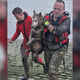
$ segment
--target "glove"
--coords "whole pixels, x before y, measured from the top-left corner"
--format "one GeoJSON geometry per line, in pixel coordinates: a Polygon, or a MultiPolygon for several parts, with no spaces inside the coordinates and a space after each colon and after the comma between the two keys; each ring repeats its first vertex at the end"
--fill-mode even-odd
{"type": "Polygon", "coordinates": [[[54,27],[55,26],[53,26],[49,23],[50,22],[45,19],[47,18],[44,18],[44,24],[49,31],[52,32],[54,27]]]}
{"type": "Polygon", "coordinates": [[[45,20],[47,19],[45,17],[43,22],[46,27],[47,29],[50,24],[49,21],[45,20]]]}
{"type": "Polygon", "coordinates": [[[47,20],[44,24],[46,24],[44,25],[48,27],[50,24],[47,20]]]}

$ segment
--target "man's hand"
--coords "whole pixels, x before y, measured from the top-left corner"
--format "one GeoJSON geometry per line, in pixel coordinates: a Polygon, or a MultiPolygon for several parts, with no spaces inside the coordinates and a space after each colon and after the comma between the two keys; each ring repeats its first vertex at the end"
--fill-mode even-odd
{"type": "Polygon", "coordinates": [[[52,31],[55,35],[56,31],[52,29],[55,29],[53,28],[55,27],[50,24],[48,27],[48,29],[52,34],[52,31]]]}
{"type": "Polygon", "coordinates": [[[53,30],[53,26],[50,24],[48,27],[49,31],[52,32],[53,30]]]}
{"type": "Polygon", "coordinates": [[[11,43],[14,41],[11,39],[9,39],[8,42],[11,43]]]}
{"type": "Polygon", "coordinates": [[[46,27],[48,27],[50,23],[49,22],[45,17],[43,21],[43,22],[46,27]]]}
{"type": "Polygon", "coordinates": [[[53,26],[48,22],[50,21],[47,21],[44,17],[44,25],[47,27],[50,32],[54,32],[53,31],[54,26],[53,26]]]}

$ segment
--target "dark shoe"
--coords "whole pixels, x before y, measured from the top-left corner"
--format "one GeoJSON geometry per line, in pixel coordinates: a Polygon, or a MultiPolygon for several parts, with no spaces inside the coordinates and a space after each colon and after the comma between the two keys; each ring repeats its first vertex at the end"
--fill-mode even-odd
{"type": "Polygon", "coordinates": [[[47,70],[44,70],[44,74],[47,74],[47,70]]]}
{"type": "Polygon", "coordinates": [[[25,76],[20,80],[27,80],[29,77],[29,75],[27,75],[25,76]]]}
{"type": "Polygon", "coordinates": [[[44,72],[44,74],[47,74],[47,71],[45,66],[43,66],[44,72]]]}

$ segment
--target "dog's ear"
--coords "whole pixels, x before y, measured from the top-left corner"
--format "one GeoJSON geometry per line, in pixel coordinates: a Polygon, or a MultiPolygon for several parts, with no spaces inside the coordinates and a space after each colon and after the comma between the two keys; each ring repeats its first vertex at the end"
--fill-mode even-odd
{"type": "Polygon", "coordinates": [[[39,14],[40,18],[42,15],[41,11],[39,14]]]}
{"type": "Polygon", "coordinates": [[[33,10],[34,16],[36,14],[35,10],[33,10]]]}

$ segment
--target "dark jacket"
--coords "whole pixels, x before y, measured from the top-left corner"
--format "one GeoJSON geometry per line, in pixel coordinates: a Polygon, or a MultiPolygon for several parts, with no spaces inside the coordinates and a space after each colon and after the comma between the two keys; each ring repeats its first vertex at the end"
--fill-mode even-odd
{"type": "Polygon", "coordinates": [[[56,43],[54,44],[62,42],[60,43],[67,43],[68,41],[68,36],[70,33],[70,21],[69,14],[65,12],[64,12],[62,16],[61,16],[55,21],[53,20],[54,14],[50,15],[49,14],[45,15],[45,17],[49,22],[50,20],[50,22],[54,27],[54,29],[52,33],[49,32],[49,29],[45,34],[46,42],[56,43]],[[55,34],[53,33],[55,30],[56,33],[55,34]]]}

